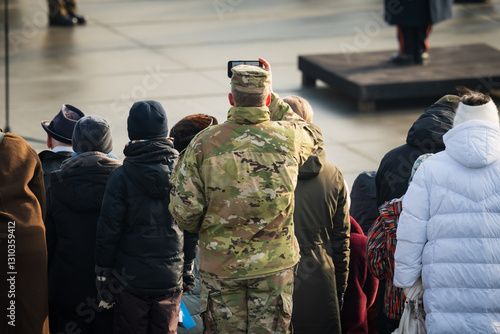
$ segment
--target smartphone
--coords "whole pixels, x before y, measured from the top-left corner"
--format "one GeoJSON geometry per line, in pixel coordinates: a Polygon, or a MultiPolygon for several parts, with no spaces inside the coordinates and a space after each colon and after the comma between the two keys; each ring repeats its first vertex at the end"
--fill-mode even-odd
{"type": "Polygon", "coordinates": [[[257,60],[231,60],[233,61],[228,61],[228,67],[227,65],[228,73],[228,77],[231,78],[232,76],[231,68],[235,66],[242,65],[249,65],[258,66],[264,68],[264,64],[257,60]]]}

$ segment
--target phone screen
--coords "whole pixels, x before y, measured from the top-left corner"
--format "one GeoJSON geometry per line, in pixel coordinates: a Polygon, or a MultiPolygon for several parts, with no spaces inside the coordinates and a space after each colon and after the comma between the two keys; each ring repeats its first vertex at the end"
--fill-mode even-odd
{"type": "Polygon", "coordinates": [[[250,65],[264,67],[264,65],[257,60],[238,60],[236,61],[229,61],[228,64],[228,76],[230,79],[232,75],[231,68],[235,66],[242,65],[250,65]]]}

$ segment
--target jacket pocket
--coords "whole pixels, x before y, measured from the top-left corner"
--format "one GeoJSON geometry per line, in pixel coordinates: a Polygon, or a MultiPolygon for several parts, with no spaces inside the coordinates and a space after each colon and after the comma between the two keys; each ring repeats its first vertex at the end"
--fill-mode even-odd
{"type": "Polygon", "coordinates": [[[292,295],[287,293],[282,292],[278,298],[277,305],[277,309],[276,316],[278,317],[277,326],[277,331],[281,333],[293,333],[293,330],[291,328],[291,321],[293,302],[292,295]]]}
{"type": "Polygon", "coordinates": [[[233,315],[233,314],[227,306],[223,299],[221,294],[217,292],[211,293],[204,288],[200,294],[200,309],[205,329],[204,333],[214,334],[217,333],[217,323],[223,324],[229,320],[233,315]]]}

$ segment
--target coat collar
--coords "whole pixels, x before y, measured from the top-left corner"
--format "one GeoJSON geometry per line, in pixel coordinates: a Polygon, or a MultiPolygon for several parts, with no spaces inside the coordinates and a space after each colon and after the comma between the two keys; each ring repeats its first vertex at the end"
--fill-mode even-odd
{"type": "Polygon", "coordinates": [[[256,124],[271,120],[270,119],[270,113],[268,107],[232,107],[228,113],[228,117],[227,121],[230,123],[239,124],[256,124]]]}

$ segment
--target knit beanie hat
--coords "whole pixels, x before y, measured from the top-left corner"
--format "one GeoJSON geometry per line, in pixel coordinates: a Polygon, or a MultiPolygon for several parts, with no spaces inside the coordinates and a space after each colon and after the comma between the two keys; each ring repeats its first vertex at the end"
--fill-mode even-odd
{"type": "Polygon", "coordinates": [[[76,124],[73,132],[72,141],[72,145],[74,152],[81,152],[98,151],[107,154],[112,151],[112,138],[109,124],[103,117],[96,115],[90,115],[81,118],[76,124]]]}
{"type": "Polygon", "coordinates": [[[166,137],[168,136],[168,127],[166,113],[164,109],[160,103],[155,101],[140,101],[134,103],[130,110],[127,122],[128,135],[130,140],[150,139],[166,137]]]}
{"type": "Polygon", "coordinates": [[[496,106],[492,100],[482,105],[477,105],[473,106],[467,105],[461,102],[459,103],[457,108],[453,126],[455,127],[460,124],[470,120],[478,120],[487,121],[499,126],[499,119],[498,110],[496,106]]]}

